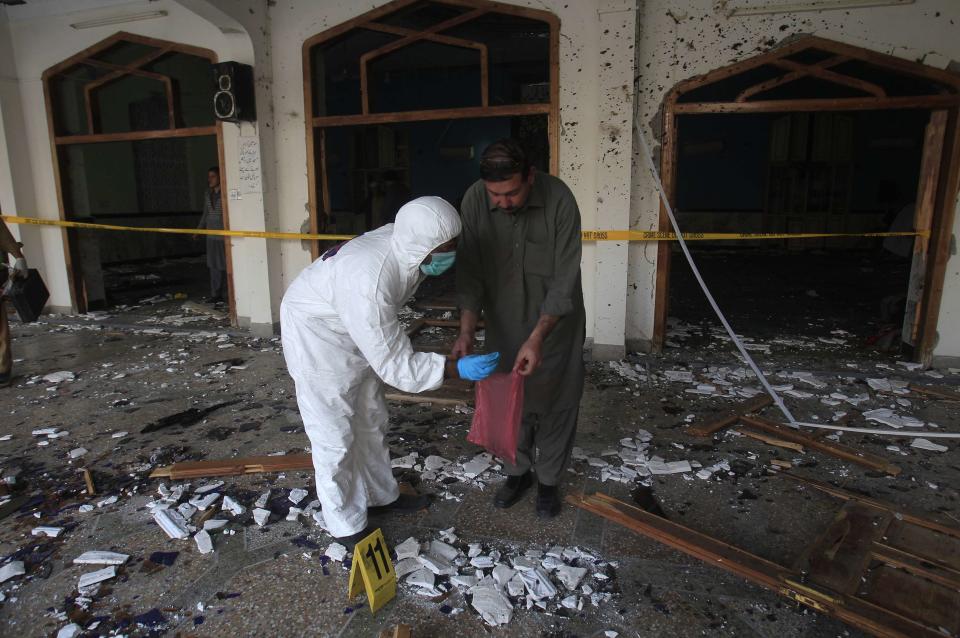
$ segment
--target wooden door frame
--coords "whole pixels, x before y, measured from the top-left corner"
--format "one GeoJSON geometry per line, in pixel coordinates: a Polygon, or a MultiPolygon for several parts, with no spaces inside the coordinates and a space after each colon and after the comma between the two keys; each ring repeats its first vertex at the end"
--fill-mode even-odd
{"type": "MultiPolygon", "coordinates": [[[[90,83],[85,91],[85,107],[87,111],[87,134],[57,136],[54,116],[51,82],[59,73],[78,64],[90,64],[89,58],[121,42],[130,42],[155,47],[159,50],[126,65],[111,65],[112,71],[107,77],[112,81],[127,75],[143,75],[139,67],[170,53],[181,53],[207,59],[213,64],[219,60],[217,54],[209,49],[181,43],[148,37],[121,31],[88,47],[45,70],[42,75],[43,90],[60,221],[69,221],[64,203],[60,147],[75,144],[81,144],[213,136],[216,140],[221,184],[221,200],[225,229],[229,229],[229,200],[227,193],[222,121],[217,120],[214,125],[195,127],[177,127],[175,110],[169,82],[164,82],[168,105],[169,129],[115,133],[100,133],[96,131],[92,107],[91,90],[105,83],[102,78],[90,83]]],[[[72,308],[81,314],[87,311],[77,251],[75,233],[65,227],[61,231],[72,308]]],[[[236,307],[234,290],[231,245],[229,239],[225,239],[229,312],[232,324],[236,325],[236,307]]]]}
{"type": "MultiPolygon", "coordinates": [[[[913,358],[929,366],[937,339],[936,329],[941,303],[958,190],[960,186],[960,76],[941,70],[862,48],[816,37],[804,37],[783,47],[678,83],[667,95],[663,110],[662,131],[661,178],[670,203],[675,203],[678,162],[678,135],[679,115],[742,113],[776,113],[879,110],[913,110],[946,111],[947,123],[940,164],[929,244],[930,248],[920,309],[919,329],[913,358]],[[746,101],[754,87],[743,92],[733,102],[679,102],[680,96],[689,91],[767,64],[776,64],[781,58],[811,48],[825,50],[848,60],[861,60],[897,73],[923,78],[943,85],[949,89],[934,95],[896,97],[877,95],[874,86],[862,89],[871,92],[870,97],[746,101]]],[[[669,307],[669,286],[672,242],[661,240],[658,244],[653,337],[652,344],[654,352],[661,352],[666,340],[666,323],[669,307]]],[[[673,232],[665,206],[661,201],[657,229],[662,232],[673,232]]],[[[788,75],[796,79],[804,74],[793,67],[788,75]]]]}
{"type": "MultiPolygon", "coordinates": [[[[486,46],[476,42],[462,41],[437,33],[467,20],[452,19],[449,26],[432,26],[417,32],[384,26],[374,21],[413,4],[421,0],[394,0],[308,38],[302,46],[302,61],[309,220],[310,233],[319,234],[319,213],[317,203],[317,186],[320,179],[323,213],[329,216],[330,208],[326,161],[326,128],[339,126],[383,124],[444,119],[462,119],[543,114],[547,116],[547,133],[550,152],[549,173],[559,175],[559,44],[560,18],[551,12],[486,0],[433,0],[438,4],[448,4],[473,9],[470,19],[489,12],[505,14],[545,22],[549,27],[549,67],[550,103],[521,104],[500,106],[489,106],[486,46]],[[355,115],[314,117],[312,82],[311,48],[344,34],[355,28],[366,28],[393,33],[403,38],[387,46],[424,40],[479,50],[481,54],[481,106],[382,113],[370,113],[367,96],[365,64],[361,60],[361,95],[362,113],[355,115]],[[314,135],[320,131],[319,150],[314,135]]],[[[310,242],[312,259],[319,258],[319,242],[310,242]]]]}

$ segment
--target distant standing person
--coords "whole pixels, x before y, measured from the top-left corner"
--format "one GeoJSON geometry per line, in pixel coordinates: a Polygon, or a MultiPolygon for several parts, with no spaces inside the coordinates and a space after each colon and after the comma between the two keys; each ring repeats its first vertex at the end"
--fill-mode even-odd
{"type": "Polygon", "coordinates": [[[462,229],[456,271],[461,330],[452,350],[455,358],[472,353],[478,317],[484,313],[487,350],[501,352],[500,371],[513,370],[526,377],[523,415],[515,465],[505,464],[507,482],[495,493],[494,506],[510,508],[533,483],[532,469],[539,485],[535,511],[542,518],[554,517],[562,507],[558,487],[572,451],[584,381],[583,347],[585,334],[585,313],[581,282],[581,222],[578,206],[570,189],[559,178],[537,172],[517,141],[505,138],[490,145],[480,157],[480,179],[467,190],[462,203],[462,229]]]}
{"type": "MultiPolygon", "coordinates": [[[[21,246],[15,239],[3,221],[0,219],[0,253],[4,253],[4,257],[0,264],[0,268],[6,268],[6,259],[5,254],[9,253],[15,260],[11,277],[27,277],[28,267],[21,246]]],[[[0,388],[9,385],[12,379],[12,358],[10,346],[11,341],[6,311],[2,301],[2,295],[0,295],[0,388]]],[[[0,282],[6,279],[0,276],[0,282]]]]}
{"type": "MultiPolygon", "coordinates": [[[[227,284],[225,246],[225,238],[221,236],[206,235],[206,259],[210,280],[210,302],[221,302],[226,300],[227,290],[227,284]]],[[[203,212],[197,229],[220,230],[224,229],[220,183],[220,174],[219,167],[214,166],[209,169],[207,174],[208,186],[204,196],[203,212]]]]}

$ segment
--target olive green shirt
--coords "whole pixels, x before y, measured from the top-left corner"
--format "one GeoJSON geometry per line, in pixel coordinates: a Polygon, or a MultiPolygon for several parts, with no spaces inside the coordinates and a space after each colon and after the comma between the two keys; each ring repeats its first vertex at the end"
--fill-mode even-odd
{"type": "Polygon", "coordinates": [[[583,351],[585,332],[585,317],[580,270],[581,252],[581,223],[579,210],[571,190],[558,178],[537,171],[526,205],[511,214],[490,204],[483,182],[479,180],[467,190],[462,203],[463,229],[457,247],[457,290],[459,307],[483,314],[485,322],[486,350],[501,352],[500,371],[511,370],[519,349],[529,336],[542,315],[555,315],[560,319],[544,341],[541,365],[525,382],[525,411],[543,413],[568,409],[579,405],[584,380],[583,351]]]}

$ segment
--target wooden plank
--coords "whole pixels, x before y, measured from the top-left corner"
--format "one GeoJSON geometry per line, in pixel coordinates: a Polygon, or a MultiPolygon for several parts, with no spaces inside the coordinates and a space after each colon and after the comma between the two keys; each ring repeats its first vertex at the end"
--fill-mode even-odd
{"type": "Polygon", "coordinates": [[[881,87],[873,83],[853,77],[831,71],[824,67],[816,65],[806,65],[785,59],[773,61],[773,65],[792,71],[803,72],[809,75],[831,83],[838,84],[859,90],[877,97],[886,97],[886,93],[881,87]]]}
{"type": "Polygon", "coordinates": [[[928,560],[879,542],[875,542],[872,549],[874,559],[904,570],[954,589],[960,590],[960,573],[936,562],[928,560]]]}
{"type": "Polygon", "coordinates": [[[917,576],[907,571],[882,565],[868,572],[860,597],[876,605],[923,623],[931,630],[943,629],[946,635],[955,636],[960,630],[960,595],[956,590],[917,576]]]}
{"type": "Polygon", "coordinates": [[[911,514],[894,504],[889,503],[863,495],[847,491],[824,482],[783,471],[779,475],[799,483],[818,490],[837,498],[857,501],[878,508],[887,510],[894,514],[897,519],[942,533],[960,539],[960,529],[939,523],[935,521],[911,514]]]}
{"type": "Polygon", "coordinates": [[[873,556],[872,547],[874,542],[882,537],[894,516],[887,510],[878,509],[858,502],[848,502],[841,509],[825,532],[803,552],[793,567],[805,575],[807,581],[841,594],[851,595],[856,593],[862,575],[873,556]]]}
{"type": "Polygon", "coordinates": [[[684,430],[685,433],[692,436],[703,437],[711,436],[717,432],[736,423],[742,415],[756,412],[768,406],[772,405],[773,401],[769,395],[763,394],[737,404],[729,413],[713,418],[706,422],[694,425],[684,430]]]}
{"type": "Polygon", "coordinates": [[[566,499],[569,503],[603,517],[712,565],[745,578],[750,582],[763,586],[788,598],[878,636],[902,638],[943,638],[940,633],[926,625],[855,597],[839,596],[802,583],[800,575],[785,567],[708,536],[646,512],[629,504],[598,494],[593,495],[571,494],[566,499]]]}
{"type": "Polygon", "coordinates": [[[209,136],[217,135],[217,126],[187,127],[183,128],[119,133],[84,135],[55,136],[54,141],[56,145],[81,144],[128,141],[139,141],[143,140],[209,136]]]}
{"type": "Polygon", "coordinates": [[[492,117],[520,116],[542,114],[548,114],[551,108],[550,104],[537,103],[512,105],[481,107],[483,106],[442,109],[433,109],[387,113],[372,113],[364,115],[322,116],[313,118],[313,126],[318,127],[349,126],[375,124],[384,124],[417,121],[424,121],[492,117]]]}
{"type": "MultiPolygon", "coordinates": [[[[762,93],[782,85],[792,82],[809,75],[808,70],[797,70],[786,74],[777,78],[756,84],[740,92],[735,99],[736,103],[745,101],[750,97],[757,94],[762,93]]],[[[835,56],[819,62],[811,66],[821,68],[829,68],[847,62],[850,58],[843,56],[835,56]]]]}
{"type": "Polygon", "coordinates": [[[911,346],[915,345],[919,334],[923,308],[923,287],[926,274],[930,241],[929,231],[931,230],[939,181],[947,119],[947,112],[942,110],[933,112],[926,127],[922,154],[913,225],[914,231],[927,231],[928,236],[915,236],[912,254],[912,259],[904,317],[902,340],[911,346]]]}
{"type": "Polygon", "coordinates": [[[945,143],[939,180],[931,234],[927,273],[924,280],[923,311],[914,359],[929,366],[932,362],[933,350],[938,338],[937,328],[940,312],[947,265],[952,253],[953,227],[957,194],[960,186],[960,115],[957,108],[952,108],[949,113],[945,135],[945,143]]]}
{"type": "Polygon", "coordinates": [[[960,96],[952,95],[929,95],[928,96],[837,98],[799,99],[743,102],[714,102],[680,103],[675,106],[675,114],[752,113],[807,111],[856,111],[910,109],[932,109],[956,107],[960,104],[960,96]]]}
{"type": "MultiPolygon", "coordinates": [[[[652,350],[656,353],[662,352],[666,340],[667,318],[669,310],[669,294],[672,247],[672,241],[658,241],[657,252],[654,309],[654,321],[652,341],[652,350]]],[[[677,93],[671,92],[667,99],[667,104],[664,110],[660,166],[662,184],[667,197],[674,203],[676,196],[677,148],[678,136],[676,110],[677,93]]],[[[664,201],[659,201],[658,231],[663,232],[673,232],[664,201]]]]}
{"type": "Polygon", "coordinates": [[[921,559],[942,565],[947,568],[960,573],[960,539],[929,528],[898,520],[887,533],[885,544],[898,550],[914,555],[921,559]]]}
{"type": "Polygon", "coordinates": [[[739,420],[746,426],[774,434],[785,440],[801,444],[805,446],[857,464],[893,475],[898,475],[902,469],[883,458],[844,445],[822,439],[818,439],[800,432],[759,417],[745,415],[739,420]]]}
{"type": "Polygon", "coordinates": [[[908,387],[910,391],[939,399],[949,401],[960,401],[960,393],[941,386],[922,386],[915,384],[910,384],[908,387]]]}
{"type": "Polygon", "coordinates": [[[753,432],[749,430],[738,429],[734,430],[745,436],[762,442],[769,445],[782,448],[791,449],[800,453],[804,453],[804,448],[802,444],[791,442],[769,435],[763,433],[753,432]]]}
{"type": "Polygon", "coordinates": [[[192,478],[228,476],[235,476],[254,473],[265,473],[304,470],[313,470],[312,456],[308,454],[296,454],[294,455],[247,457],[227,459],[176,463],[172,465],[158,468],[150,474],[150,478],[169,478],[173,480],[192,478]]]}

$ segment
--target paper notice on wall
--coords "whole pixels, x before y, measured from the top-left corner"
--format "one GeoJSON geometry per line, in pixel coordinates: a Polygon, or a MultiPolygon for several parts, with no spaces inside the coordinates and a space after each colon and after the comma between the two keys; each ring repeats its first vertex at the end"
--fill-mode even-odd
{"type": "Polygon", "coordinates": [[[261,173],[258,138],[254,136],[240,136],[239,141],[239,166],[240,188],[241,194],[258,193],[262,192],[261,181],[261,173]]]}

